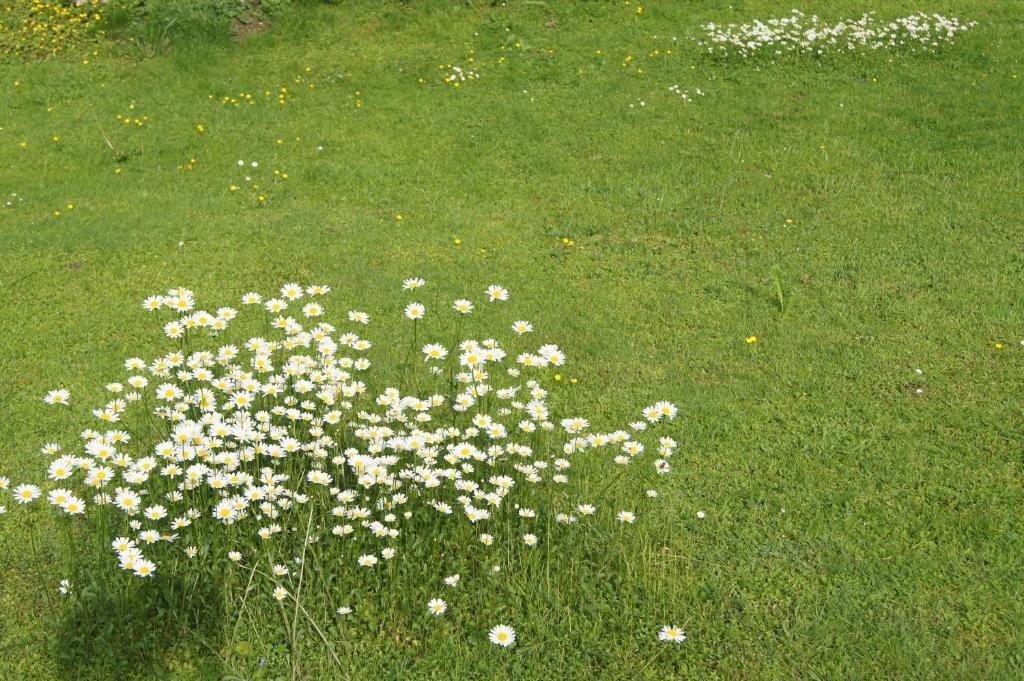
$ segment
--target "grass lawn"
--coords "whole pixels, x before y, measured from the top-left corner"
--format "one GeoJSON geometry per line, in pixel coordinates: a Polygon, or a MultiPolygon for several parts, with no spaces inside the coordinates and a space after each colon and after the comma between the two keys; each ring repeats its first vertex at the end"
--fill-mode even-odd
{"type": "MultiPolygon", "coordinates": [[[[1024,675],[1021,409],[1024,344],[1024,199],[1024,4],[1017,2],[868,2],[884,18],[935,10],[979,23],[940,52],[722,62],[704,56],[694,40],[704,22],[748,21],[790,11],[767,1],[634,3],[342,3],[293,11],[244,41],[183,43],[148,59],[129,58],[108,46],[50,61],[0,63],[0,202],[0,347],[1,473],[16,482],[44,482],[43,442],[78,448],[88,412],[129,355],[152,356],[165,346],[141,299],[175,286],[190,287],[210,310],[289,281],[332,285],[331,310],[360,309],[374,314],[378,344],[402,333],[400,282],[423,276],[428,308],[502,283],[512,292],[514,312],[567,351],[563,405],[611,429],[634,419],[642,406],[667,398],[681,409],[669,432],[680,443],[672,469],[634,527],[608,521],[548,563],[510,562],[499,579],[473,551],[405,569],[360,608],[338,646],[343,673],[310,631],[303,645],[303,678],[998,679],[1024,675]],[[425,574],[441,576],[480,574],[442,625],[424,621],[425,574]],[[500,620],[516,627],[520,642],[507,651],[486,643],[486,629],[500,620]],[[40,397],[60,385],[73,392],[73,410],[50,409],[40,397]],[[443,84],[440,63],[479,72],[458,88],[443,84]],[[659,644],[656,631],[667,623],[687,630],[683,645],[659,644]]],[[[250,623],[244,642],[224,648],[233,612],[186,633],[166,626],[162,615],[117,622],[62,605],[55,594],[80,541],[48,505],[15,506],[0,519],[0,679],[284,678],[291,672],[276,621],[250,623]]],[[[649,478],[603,492],[609,509],[643,494],[649,478]]],[[[828,17],[858,16],[866,5],[845,0],[827,4],[828,17]]]]}

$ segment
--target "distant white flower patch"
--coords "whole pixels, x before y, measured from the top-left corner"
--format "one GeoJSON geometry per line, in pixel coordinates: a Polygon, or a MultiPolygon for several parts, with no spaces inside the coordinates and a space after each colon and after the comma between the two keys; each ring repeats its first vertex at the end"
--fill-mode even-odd
{"type": "Polygon", "coordinates": [[[684,90],[677,84],[669,87],[668,91],[682,100],[688,103],[692,102],[694,97],[704,97],[704,92],[699,88],[694,88],[692,95],[690,90],[684,90]]]}
{"type": "Polygon", "coordinates": [[[480,75],[477,71],[471,68],[466,68],[456,65],[448,65],[442,76],[442,83],[446,85],[450,85],[454,87],[459,87],[470,81],[479,79],[480,75]]]}
{"type": "Polygon", "coordinates": [[[917,13],[887,22],[878,20],[873,13],[866,13],[858,19],[842,20],[832,24],[826,22],[816,15],[808,16],[795,8],[790,15],[740,24],[719,25],[712,23],[704,24],[705,38],[699,43],[711,54],[724,57],[750,58],[756,55],[779,56],[791,53],[817,55],[821,56],[831,53],[862,53],[881,50],[933,51],[941,45],[953,42],[956,36],[975,26],[977,22],[966,22],[954,17],[950,18],[936,13],[931,14],[917,13]]]}

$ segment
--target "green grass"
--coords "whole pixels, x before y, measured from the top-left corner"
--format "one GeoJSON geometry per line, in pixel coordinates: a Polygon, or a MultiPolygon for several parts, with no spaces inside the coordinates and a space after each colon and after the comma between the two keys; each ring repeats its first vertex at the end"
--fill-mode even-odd
{"type": "MultiPolygon", "coordinates": [[[[2,473],[16,482],[41,480],[39,445],[50,440],[71,446],[85,421],[45,407],[40,396],[61,384],[86,406],[127,356],[157,351],[156,328],[138,306],[144,296],[173,286],[189,286],[212,307],[293,279],[334,285],[333,310],[366,309],[389,331],[399,280],[416,274],[452,298],[500,281],[512,291],[517,311],[570,353],[568,404],[610,425],[633,419],[636,408],[665,397],[680,405],[674,472],[638,526],[610,543],[580,540],[543,580],[529,567],[512,571],[439,627],[425,626],[417,572],[396,574],[392,598],[370,603],[340,648],[350,678],[1017,678],[1024,672],[1020,458],[1024,256],[1021,251],[1024,38],[1018,2],[938,2],[933,8],[980,24],[937,55],[892,54],[750,63],[709,62],[689,39],[703,21],[747,20],[789,10],[763,2],[645,3],[642,16],[625,4],[507,3],[328,6],[283,14],[269,31],[239,43],[180,45],[152,59],[133,62],[107,46],[90,59],[0,65],[0,194],[17,193],[13,208],[0,209],[0,377],[2,473]],[[289,180],[263,184],[266,201],[227,188],[241,179],[236,160],[259,160],[261,173],[288,172],[289,180]],[[482,77],[458,90],[440,84],[439,63],[463,64],[472,49],[482,77]],[[517,627],[521,644],[507,652],[486,644],[482,628],[500,617],[517,627]],[[670,622],[684,626],[691,640],[670,650],[655,640],[656,628],[670,622]],[[118,123],[132,101],[150,120],[140,129],[118,123]],[[688,105],[666,91],[673,84],[707,93],[688,105]],[[217,99],[252,92],[258,104],[234,108],[217,99]],[[263,92],[292,91],[284,106],[263,92]]],[[[228,651],[229,666],[217,659],[228,612],[184,633],[155,620],[133,620],[103,633],[103,614],[50,607],[38,583],[61,580],[75,550],[49,510],[9,508],[0,529],[0,679],[276,677],[280,652],[228,651]],[[92,636],[127,650],[120,661],[92,636]]],[[[304,674],[310,679],[332,674],[328,655],[308,638],[304,674]]],[[[875,3],[882,17],[921,10],[917,3],[875,3]]],[[[845,0],[828,6],[830,16],[858,15],[865,7],[845,0]]],[[[465,571],[486,569],[463,555],[465,571]]]]}

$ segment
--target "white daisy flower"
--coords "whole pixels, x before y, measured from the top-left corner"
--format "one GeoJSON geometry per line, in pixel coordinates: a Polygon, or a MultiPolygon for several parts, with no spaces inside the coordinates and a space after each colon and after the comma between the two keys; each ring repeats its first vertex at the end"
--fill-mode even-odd
{"type": "Polygon", "coordinates": [[[69,391],[65,389],[50,390],[42,400],[47,404],[58,404],[65,405],[69,404],[71,395],[69,391]]]}
{"type": "Polygon", "coordinates": [[[685,641],[687,637],[683,630],[674,626],[667,625],[662,627],[658,635],[659,640],[664,642],[681,643],[685,641]]]}
{"type": "Polygon", "coordinates": [[[489,632],[488,636],[491,643],[506,648],[514,644],[516,637],[516,633],[514,629],[506,625],[499,624],[493,627],[489,632]]]}

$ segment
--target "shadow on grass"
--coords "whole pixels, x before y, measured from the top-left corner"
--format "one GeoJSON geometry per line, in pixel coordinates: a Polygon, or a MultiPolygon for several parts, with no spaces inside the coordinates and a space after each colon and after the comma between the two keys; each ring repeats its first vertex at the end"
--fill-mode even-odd
{"type": "Polygon", "coordinates": [[[85,586],[65,611],[55,638],[55,658],[62,672],[61,678],[118,680],[179,678],[183,677],[220,678],[225,674],[216,652],[221,644],[224,601],[218,585],[186,585],[179,579],[163,574],[159,584],[137,582],[117,592],[85,586]]]}

